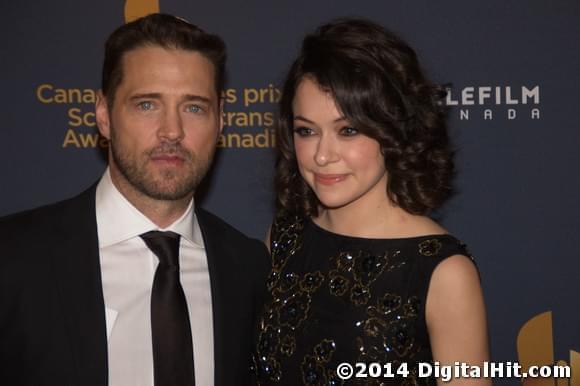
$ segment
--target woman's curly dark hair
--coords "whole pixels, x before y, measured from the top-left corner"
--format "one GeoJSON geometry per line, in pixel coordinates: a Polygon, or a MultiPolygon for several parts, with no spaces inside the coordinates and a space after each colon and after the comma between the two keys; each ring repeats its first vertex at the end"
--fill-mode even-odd
{"type": "Polygon", "coordinates": [[[452,194],[452,179],[454,174],[453,153],[448,136],[442,99],[445,93],[442,87],[432,83],[424,76],[413,49],[393,33],[370,21],[358,19],[341,19],[319,27],[313,34],[305,36],[300,54],[291,67],[284,83],[280,103],[280,117],[276,130],[278,154],[276,165],[275,184],[279,209],[287,213],[310,216],[317,216],[320,203],[299,173],[293,141],[293,117],[292,104],[298,84],[306,77],[311,77],[322,89],[330,91],[342,113],[356,129],[379,142],[388,174],[387,195],[396,204],[409,213],[423,215],[440,206],[452,194]]]}

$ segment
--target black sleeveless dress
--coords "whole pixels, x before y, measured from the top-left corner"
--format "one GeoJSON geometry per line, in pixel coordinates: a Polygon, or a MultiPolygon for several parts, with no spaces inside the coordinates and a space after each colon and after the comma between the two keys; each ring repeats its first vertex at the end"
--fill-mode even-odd
{"type": "Polygon", "coordinates": [[[290,219],[278,218],[273,225],[271,234],[272,270],[268,283],[269,298],[262,313],[251,365],[259,385],[394,385],[430,385],[436,383],[434,378],[419,378],[417,363],[433,361],[425,319],[425,305],[430,278],[435,267],[447,257],[458,254],[469,256],[465,246],[451,235],[439,235],[394,239],[367,239],[338,235],[320,228],[309,219],[294,218],[290,219]],[[337,365],[343,362],[357,362],[391,364],[391,375],[384,366],[379,377],[340,379],[336,374],[337,365]],[[407,372],[395,373],[402,363],[406,363],[407,372]]]}

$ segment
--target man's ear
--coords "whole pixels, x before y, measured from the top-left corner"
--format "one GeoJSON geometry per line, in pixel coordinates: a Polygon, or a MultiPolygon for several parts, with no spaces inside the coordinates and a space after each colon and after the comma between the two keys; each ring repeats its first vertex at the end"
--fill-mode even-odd
{"type": "Polygon", "coordinates": [[[95,105],[95,110],[96,120],[99,131],[102,136],[110,140],[110,122],[109,109],[106,98],[100,89],[97,94],[97,99],[95,105]]]}

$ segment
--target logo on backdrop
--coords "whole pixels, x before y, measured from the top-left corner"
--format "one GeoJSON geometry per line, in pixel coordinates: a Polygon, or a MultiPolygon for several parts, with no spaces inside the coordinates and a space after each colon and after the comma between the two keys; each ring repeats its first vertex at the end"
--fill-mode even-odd
{"type": "Polygon", "coordinates": [[[448,87],[444,104],[451,108],[451,114],[463,121],[478,120],[540,120],[540,85],[502,86],[493,86],[489,85],[481,86],[470,86],[460,87],[448,87]]]}
{"type": "MultiPolygon", "coordinates": [[[[274,109],[280,97],[280,90],[271,84],[263,87],[247,87],[239,89],[229,88],[223,92],[225,107],[224,120],[225,128],[218,140],[217,147],[242,149],[253,148],[270,148],[275,146],[274,132],[273,127],[275,120],[274,109]]],[[[94,106],[97,96],[97,90],[88,88],[67,88],[49,83],[44,83],[37,86],[35,92],[37,100],[41,103],[64,109],[62,147],[66,149],[91,149],[97,147],[104,148],[108,146],[107,140],[99,135],[97,128],[94,110],[94,106]]]]}
{"type": "Polygon", "coordinates": [[[157,0],[126,0],[124,10],[125,22],[128,23],[141,17],[151,14],[160,12],[159,1],[157,0]]]}
{"type": "Polygon", "coordinates": [[[517,344],[518,358],[523,370],[527,371],[531,365],[569,365],[571,369],[571,380],[563,379],[541,378],[533,379],[533,385],[542,386],[580,386],[580,353],[573,350],[569,350],[569,362],[562,360],[555,361],[554,348],[554,343],[552,321],[552,312],[549,311],[535,316],[525,323],[520,330],[517,339],[517,344]]]}
{"type": "MultiPolygon", "coordinates": [[[[224,115],[225,129],[219,138],[217,146],[224,148],[270,148],[275,146],[274,131],[272,127],[275,119],[273,110],[280,97],[280,91],[271,84],[258,87],[246,87],[239,89],[231,88],[224,91],[223,96],[226,108],[224,115]]],[[[40,103],[62,108],[66,111],[63,121],[64,132],[62,142],[62,148],[71,149],[92,149],[98,147],[104,148],[108,146],[107,140],[99,135],[95,119],[94,106],[96,100],[97,90],[88,88],[66,87],[49,83],[43,83],[38,85],[35,91],[36,98],[40,103]]],[[[130,22],[140,17],[160,11],[159,0],[126,0],[124,8],[125,22],[130,22]]]]}

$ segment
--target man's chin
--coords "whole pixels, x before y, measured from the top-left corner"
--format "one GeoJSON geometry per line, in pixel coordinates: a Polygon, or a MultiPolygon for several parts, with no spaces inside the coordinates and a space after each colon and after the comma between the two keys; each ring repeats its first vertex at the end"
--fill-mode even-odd
{"type": "Polygon", "coordinates": [[[151,162],[147,165],[147,173],[153,178],[159,179],[160,178],[182,178],[187,174],[192,172],[190,167],[182,162],[157,161],[151,162]]]}
{"type": "Polygon", "coordinates": [[[140,189],[142,193],[149,197],[157,200],[170,201],[176,201],[191,198],[193,195],[194,189],[189,187],[185,187],[157,186],[148,186],[143,189],[140,189]]]}

